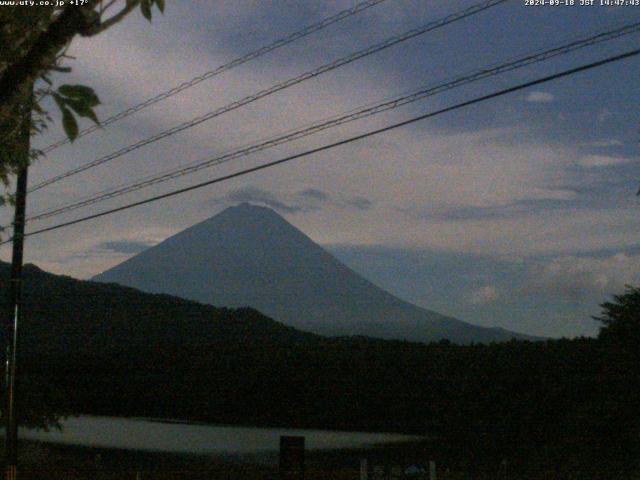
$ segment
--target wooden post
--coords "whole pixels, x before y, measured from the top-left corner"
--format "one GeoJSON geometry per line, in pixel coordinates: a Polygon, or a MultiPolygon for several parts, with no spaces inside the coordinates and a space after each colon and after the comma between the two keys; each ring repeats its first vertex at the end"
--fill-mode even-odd
{"type": "Polygon", "coordinates": [[[360,462],[360,480],[368,480],[368,461],[366,458],[362,458],[360,462]]]}
{"type": "Polygon", "coordinates": [[[280,453],[279,470],[281,480],[304,480],[304,475],[305,465],[304,461],[305,445],[305,436],[280,436],[280,453]]]}
{"type": "Polygon", "coordinates": [[[430,480],[437,480],[436,469],[436,462],[432,460],[430,461],[429,462],[429,476],[430,480]]]}

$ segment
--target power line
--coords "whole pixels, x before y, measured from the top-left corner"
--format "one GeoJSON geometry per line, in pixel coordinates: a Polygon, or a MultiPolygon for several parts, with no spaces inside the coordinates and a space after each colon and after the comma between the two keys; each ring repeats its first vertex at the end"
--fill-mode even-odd
{"type": "Polygon", "coordinates": [[[437,85],[428,87],[382,102],[330,118],[301,129],[295,130],[267,140],[229,152],[223,155],[203,160],[159,174],[141,179],[135,182],[102,191],[77,201],[35,214],[27,218],[28,221],[42,220],[113,198],[207,168],[221,164],[260,151],[314,134],[320,131],[374,115],[418,101],[433,95],[493,76],[515,70],[590,46],[640,31],[640,22],[625,25],[616,29],[598,33],[560,46],[530,54],[492,68],[486,67],[437,85]]]}
{"type": "MultiPolygon", "coordinates": [[[[105,126],[116,122],[148,107],[164,100],[215,76],[262,56],[268,53],[321,30],[329,26],[388,0],[366,0],[358,3],[355,7],[343,10],[332,16],[326,18],[317,23],[311,25],[249,53],[183,83],[101,121],[100,125],[93,125],[82,130],[78,133],[78,138],[91,133],[105,126]]],[[[41,149],[42,153],[46,154],[65,144],[70,143],[69,139],[65,137],[56,142],[41,149]]]]}
{"type": "MultiPolygon", "coordinates": [[[[312,149],[264,164],[242,170],[238,172],[220,177],[142,200],[70,221],[26,233],[24,237],[36,235],[66,227],[157,201],[252,173],[295,160],[307,156],[357,141],[429,118],[521,90],[615,62],[636,56],[640,53],[640,49],[636,49],[618,55],[567,70],[508,88],[432,112],[415,117],[336,142],[312,149]]],[[[13,238],[0,243],[2,245],[11,242],[13,238]]]]}
{"type": "Polygon", "coordinates": [[[29,189],[29,193],[33,192],[64,179],[120,157],[137,149],[200,124],[211,119],[244,106],[275,93],[325,73],[413,38],[476,14],[505,2],[509,0],[486,0],[472,6],[396,36],[391,37],[379,43],[287,80],[208,113],[177,125],[156,135],[152,136],[49,179],[39,183],[29,189]]]}

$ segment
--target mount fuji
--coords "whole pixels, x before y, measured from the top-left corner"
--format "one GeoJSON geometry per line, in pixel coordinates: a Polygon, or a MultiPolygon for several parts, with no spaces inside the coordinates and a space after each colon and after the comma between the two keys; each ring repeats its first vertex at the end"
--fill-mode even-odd
{"type": "Polygon", "coordinates": [[[93,280],[120,284],[153,293],[164,293],[217,306],[236,307],[250,306],[280,322],[299,329],[327,336],[351,336],[358,335],[389,339],[429,342],[445,339],[458,343],[504,341],[525,336],[502,329],[476,326],[405,302],[373,284],[343,264],[277,213],[269,208],[244,203],[230,208],[175,235],[96,276],[93,280]]]}

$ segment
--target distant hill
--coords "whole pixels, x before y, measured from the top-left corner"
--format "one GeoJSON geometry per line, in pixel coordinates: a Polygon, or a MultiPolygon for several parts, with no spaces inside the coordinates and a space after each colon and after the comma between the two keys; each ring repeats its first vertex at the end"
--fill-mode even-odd
{"type": "MultiPolygon", "coordinates": [[[[197,349],[218,343],[237,344],[251,342],[292,345],[311,341],[319,337],[281,324],[250,308],[236,309],[219,308],[167,295],[146,293],[124,286],[77,280],[70,277],[50,274],[33,265],[25,265],[23,282],[24,318],[20,330],[20,340],[28,350],[52,354],[65,353],[103,355],[138,349],[197,349]]],[[[0,295],[4,292],[9,273],[9,265],[0,261],[0,295]]]]}
{"type": "Polygon", "coordinates": [[[218,306],[237,307],[250,306],[281,322],[302,330],[329,336],[364,335],[378,338],[428,342],[446,339],[458,343],[503,341],[524,336],[498,328],[483,328],[418,307],[399,299],[368,281],[347,267],[271,209],[245,203],[228,209],[215,216],[173,236],[94,278],[94,280],[130,286],[149,292],[169,294],[218,306]]]}

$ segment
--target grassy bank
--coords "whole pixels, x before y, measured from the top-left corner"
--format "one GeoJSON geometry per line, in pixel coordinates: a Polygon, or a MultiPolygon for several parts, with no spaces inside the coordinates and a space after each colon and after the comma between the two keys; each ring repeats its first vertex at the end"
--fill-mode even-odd
{"type": "MultiPolygon", "coordinates": [[[[245,456],[241,457],[210,455],[196,455],[89,447],[54,444],[30,441],[22,441],[19,451],[20,480],[130,480],[209,480],[222,479],[273,480],[278,479],[277,456],[257,457],[245,456]]],[[[341,452],[307,452],[307,469],[305,478],[311,480],[329,479],[342,480],[358,478],[358,459],[362,454],[355,451],[341,452]]]]}
{"type": "Polygon", "coordinates": [[[129,480],[161,480],[180,479],[191,480],[229,478],[265,480],[275,478],[278,469],[271,465],[241,462],[237,460],[202,455],[177,454],[162,452],[152,452],[55,444],[31,441],[22,441],[19,450],[19,467],[21,480],[109,480],[116,479],[129,480]]]}

